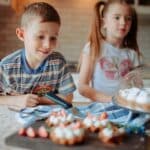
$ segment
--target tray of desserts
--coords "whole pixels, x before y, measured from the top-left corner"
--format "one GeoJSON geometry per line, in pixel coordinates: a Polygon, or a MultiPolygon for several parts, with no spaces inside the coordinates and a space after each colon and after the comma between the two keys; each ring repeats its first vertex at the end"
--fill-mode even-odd
{"type": "Polygon", "coordinates": [[[112,101],[117,105],[121,107],[129,109],[136,112],[146,113],[150,113],[150,88],[141,88],[134,87],[130,88],[124,89],[119,90],[118,94],[112,98],[112,101]]]}
{"type": "MultiPolygon", "coordinates": [[[[25,128],[21,128],[15,133],[9,136],[5,139],[5,143],[8,145],[25,148],[40,150],[40,149],[49,150],[50,148],[56,150],[60,150],[58,149],[65,150],[71,149],[80,150],[82,147],[82,150],[91,150],[89,149],[97,150],[97,147],[99,147],[103,150],[108,150],[115,146],[119,150],[126,150],[126,147],[130,146],[131,149],[134,149],[134,147],[139,141],[141,137],[140,135],[131,134],[127,135],[125,128],[109,121],[108,114],[104,112],[98,116],[93,115],[89,114],[82,120],[76,120],[73,116],[69,114],[63,110],[59,110],[61,111],[51,113],[46,120],[42,120],[37,122],[32,125],[25,128]]],[[[140,143],[136,149],[139,150],[144,150],[147,143],[143,148],[143,143],[140,143]]],[[[146,142],[146,137],[143,137],[145,140],[146,142]]]]}

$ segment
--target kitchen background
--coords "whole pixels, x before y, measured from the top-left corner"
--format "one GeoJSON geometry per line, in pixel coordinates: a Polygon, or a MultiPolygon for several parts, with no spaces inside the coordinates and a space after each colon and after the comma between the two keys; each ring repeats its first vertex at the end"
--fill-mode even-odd
{"type": "MultiPolygon", "coordinates": [[[[62,22],[59,45],[57,50],[61,51],[69,62],[74,64],[74,62],[77,63],[82,49],[87,40],[87,37],[89,32],[92,13],[92,9],[94,4],[97,0],[42,0],[49,3],[57,9],[60,14],[62,22]]],[[[39,1],[41,0],[0,0],[0,59],[19,48],[23,47],[23,43],[17,39],[15,32],[16,27],[19,25],[19,21],[18,21],[20,13],[23,9],[24,6],[32,2],[39,1]]],[[[131,2],[136,8],[138,13],[139,19],[139,24],[138,39],[140,48],[144,56],[144,61],[149,64],[150,50],[150,0],[131,0],[131,2]]]]}

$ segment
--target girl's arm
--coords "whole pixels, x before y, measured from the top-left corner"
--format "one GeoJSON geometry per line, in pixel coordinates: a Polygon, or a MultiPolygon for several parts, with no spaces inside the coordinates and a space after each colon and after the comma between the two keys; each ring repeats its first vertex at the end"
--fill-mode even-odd
{"type": "Polygon", "coordinates": [[[89,54],[85,53],[83,53],[82,56],[82,61],[80,69],[79,78],[79,86],[78,84],[79,88],[78,89],[80,94],[94,101],[106,102],[110,102],[112,99],[112,97],[105,94],[101,92],[97,91],[93,88],[90,86],[90,82],[92,78],[93,69],[91,63],[89,54]]]}

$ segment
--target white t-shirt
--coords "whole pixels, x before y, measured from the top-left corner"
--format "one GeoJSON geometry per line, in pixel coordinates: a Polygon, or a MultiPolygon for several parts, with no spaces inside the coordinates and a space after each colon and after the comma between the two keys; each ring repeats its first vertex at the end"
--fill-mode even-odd
{"type": "MultiPolygon", "coordinates": [[[[102,56],[96,61],[96,63],[93,74],[92,83],[93,88],[97,90],[105,93],[109,95],[113,95],[119,90],[121,78],[128,73],[131,68],[139,65],[138,57],[135,51],[132,50],[127,48],[123,48],[121,49],[117,48],[106,42],[104,42],[101,47],[102,52],[102,56]]],[[[84,53],[88,53],[89,55],[90,49],[90,43],[87,43],[84,48],[83,51],[84,53]]]]}

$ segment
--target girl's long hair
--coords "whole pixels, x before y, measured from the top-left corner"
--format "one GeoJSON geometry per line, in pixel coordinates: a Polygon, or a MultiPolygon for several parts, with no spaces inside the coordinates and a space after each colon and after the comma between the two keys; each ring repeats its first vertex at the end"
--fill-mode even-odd
{"type": "MultiPolygon", "coordinates": [[[[130,6],[129,2],[131,0],[110,0],[104,1],[101,0],[97,2],[94,7],[93,22],[92,20],[91,30],[89,35],[88,40],[90,43],[90,57],[92,65],[92,68],[94,68],[95,63],[98,57],[99,58],[101,55],[101,48],[100,50],[101,45],[101,41],[105,39],[104,35],[103,35],[101,30],[102,28],[102,20],[104,16],[107,12],[108,9],[111,4],[117,3],[121,4],[125,4],[129,5],[131,8],[132,22],[130,30],[124,39],[123,43],[123,47],[130,48],[136,52],[137,52],[140,60],[141,53],[140,53],[137,41],[137,23],[138,25],[137,15],[135,9],[130,6]]],[[[82,62],[82,57],[81,60],[82,62]]]]}

